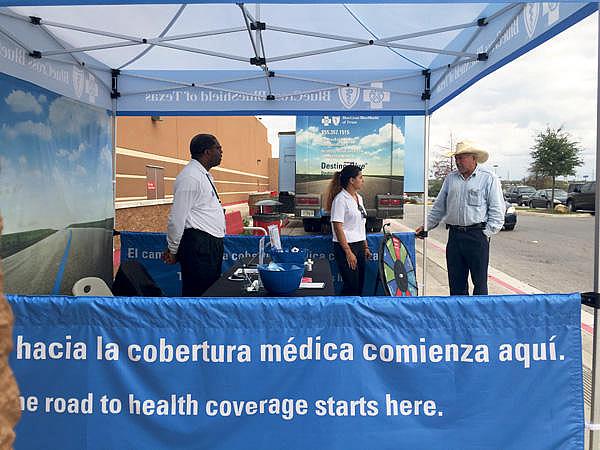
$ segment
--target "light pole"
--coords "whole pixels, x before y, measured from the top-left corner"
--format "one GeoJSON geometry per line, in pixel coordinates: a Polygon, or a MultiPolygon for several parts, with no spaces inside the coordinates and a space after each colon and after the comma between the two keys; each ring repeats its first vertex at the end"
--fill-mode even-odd
{"type": "Polygon", "coordinates": [[[498,164],[493,164],[494,174],[497,175],[497,172],[498,164]]]}

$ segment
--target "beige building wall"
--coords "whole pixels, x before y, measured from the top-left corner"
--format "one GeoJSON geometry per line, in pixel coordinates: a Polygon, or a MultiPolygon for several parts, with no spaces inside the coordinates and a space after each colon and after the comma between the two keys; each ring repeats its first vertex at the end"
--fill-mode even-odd
{"type": "Polygon", "coordinates": [[[269,183],[269,190],[272,191],[279,192],[278,178],[279,172],[278,174],[279,168],[279,158],[269,158],[269,172],[270,176],[269,183]]]}
{"type": "Polygon", "coordinates": [[[146,175],[147,166],[163,168],[165,202],[172,198],[174,178],[190,159],[189,144],[192,137],[199,133],[207,133],[215,135],[219,140],[223,148],[223,159],[221,165],[211,170],[216,182],[217,189],[224,205],[229,205],[248,202],[248,193],[271,191],[270,179],[276,178],[277,166],[270,165],[271,155],[271,147],[267,140],[267,131],[263,124],[254,117],[181,117],[161,116],[159,121],[148,117],[121,117],[117,118],[116,181],[116,199],[117,207],[138,202],[146,204],[148,185],[146,175]],[[272,172],[274,166],[276,171],[272,172]]]}

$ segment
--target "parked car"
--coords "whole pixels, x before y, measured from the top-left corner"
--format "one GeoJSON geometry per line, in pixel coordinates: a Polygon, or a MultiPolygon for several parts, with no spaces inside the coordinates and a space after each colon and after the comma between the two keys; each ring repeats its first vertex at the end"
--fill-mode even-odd
{"type": "MultiPolygon", "coordinates": [[[[552,195],[552,189],[542,189],[537,191],[533,196],[531,196],[528,203],[530,208],[538,208],[536,207],[551,209],[552,195]]],[[[554,189],[554,206],[561,204],[566,204],[568,195],[567,192],[561,189],[554,189]]]]}
{"type": "Polygon", "coordinates": [[[583,210],[595,212],[595,201],[596,181],[591,182],[586,182],[582,184],[578,184],[572,187],[570,185],[570,191],[567,198],[566,204],[570,212],[574,212],[579,210],[583,210]]]}
{"type": "Polygon", "coordinates": [[[505,202],[506,207],[505,214],[503,230],[511,231],[515,228],[517,221],[517,215],[515,207],[509,202],[505,202]]]}
{"type": "Polygon", "coordinates": [[[585,182],[583,181],[579,181],[575,182],[570,182],[567,190],[568,194],[578,189],[580,189],[581,186],[585,184],[585,182]]]}
{"type": "Polygon", "coordinates": [[[511,203],[515,203],[519,205],[527,205],[530,197],[536,192],[536,188],[529,186],[522,185],[520,186],[512,186],[508,191],[505,199],[511,203]]]}

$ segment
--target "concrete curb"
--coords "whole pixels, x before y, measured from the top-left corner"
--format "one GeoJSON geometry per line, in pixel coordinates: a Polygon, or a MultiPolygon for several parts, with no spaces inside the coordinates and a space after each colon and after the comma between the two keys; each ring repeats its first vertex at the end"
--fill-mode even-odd
{"type": "Polygon", "coordinates": [[[524,215],[543,216],[547,217],[566,218],[571,218],[590,217],[590,213],[580,213],[558,214],[554,214],[542,212],[535,212],[516,208],[517,215],[524,215]]]}

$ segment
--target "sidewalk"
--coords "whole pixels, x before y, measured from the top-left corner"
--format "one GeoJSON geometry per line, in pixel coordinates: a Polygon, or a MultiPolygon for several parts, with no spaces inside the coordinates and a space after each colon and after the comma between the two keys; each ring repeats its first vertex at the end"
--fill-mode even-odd
{"type": "MultiPolygon", "coordinates": [[[[427,276],[425,289],[421,288],[423,269],[423,245],[426,240],[416,240],[417,268],[420,295],[424,295],[441,296],[445,296],[449,295],[449,290],[447,276],[447,270],[445,256],[445,244],[428,237],[427,241],[427,276]]],[[[508,294],[537,294],[543,292],[505,273],[490,266],[488,272],[488,282],[489,294],[497,295],[508,294]]],[[[414,230],[401,223],[399,220],[390,220],[392,230],[397,232],[414,231],[414,230]]],[[[472,285],[469,290],[472,292],[472,285]]]]}

